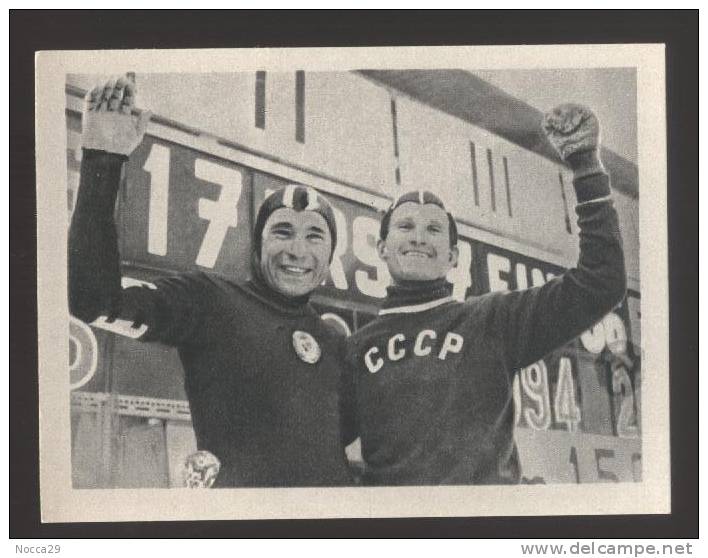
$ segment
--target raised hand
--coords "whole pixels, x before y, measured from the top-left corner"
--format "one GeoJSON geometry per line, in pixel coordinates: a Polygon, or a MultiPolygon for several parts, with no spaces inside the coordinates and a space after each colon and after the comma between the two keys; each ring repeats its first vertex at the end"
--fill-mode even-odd
{"type": "Polygon", "coordinates": [[[150,111],[143,111],[136,115],[132,114],[135,107],[136,89],[135,84],[124,76],[114,80],[110,80],[101,86],[96,86],[86,94],[84,101],[82,141],[82,148],[98,150],[129,156],[142,141],[151,115],[150,111]]]}
{"type": "Polygon", "coordinates": [[[597,150],[600,143],[600,126],[597,118],[591,110],[583,105],[569,103],[558,106],[544,116],[542,127],[551,144],[565,162],[573,154],[597,150]]]}

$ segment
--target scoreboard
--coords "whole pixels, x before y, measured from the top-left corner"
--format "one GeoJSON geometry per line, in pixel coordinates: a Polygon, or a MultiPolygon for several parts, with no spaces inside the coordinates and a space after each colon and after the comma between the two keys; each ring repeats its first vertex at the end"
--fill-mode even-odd
{"type": "MultiPolygon", "coordinates": [[[[629,290],[624,301],[582,336],[516,374],[513,388],[517,440],[525,483],[641,481],[641,362],[638,326],[639,291],[629,290]]],[[[247,280],[255,212],[267,193],[293,180],[228,156],[225,149],[213,150],[149,134],[125,166],[117,217],[124,283],[148,282],[157,277],[195,269],[218,272],[241,280],[247,280]]],[[[138,342],[134,331],[115,332],[116,327],[99,320],[88,326],[71,317],[70,353],[72,393],[72,426],[74,482],[76,487],[119,486],[178,486],[178,467],[185,455],[194,449],[181,366],[174,350],[138,342]]],[[[387,202],[382,195],[376,203],[343,188],[336,193],[325,192],[335,208],[338,237],[330,274],[312,301],[325,319],[350,334],[372,319],[391,279],[375,251],[381,209],[387,202]]],[[[515,290],[540,285],[563,272],[563,267],[510,246],[467,228],[461,229],[459,265],[449,275],[457,300],[491,291],[515,290]]],[[[74,207],[80,163],[80,113],[67,109],[68,211],[74,207]]]]}

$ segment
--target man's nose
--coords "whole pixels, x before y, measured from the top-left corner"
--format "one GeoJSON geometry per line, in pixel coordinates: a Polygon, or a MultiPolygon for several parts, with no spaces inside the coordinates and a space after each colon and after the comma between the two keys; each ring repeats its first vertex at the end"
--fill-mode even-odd
{"type": "Polygon", "coordinates": [[[287,248],[287,252],[291,257],[296,258],[304,258],[307,254],[306,240],[301,238],[292,239],[287,248]]]}
{"type": "Polygon", "coordinates": [[[425,230],[423,228],[417,227],[414,232],[413,236],[411,241],[418,245],[423,245],[427,242],[425,230]]]}

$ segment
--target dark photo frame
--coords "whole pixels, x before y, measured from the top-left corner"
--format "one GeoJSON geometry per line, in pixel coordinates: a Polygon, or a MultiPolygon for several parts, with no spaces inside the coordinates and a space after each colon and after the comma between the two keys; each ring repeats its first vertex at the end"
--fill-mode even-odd
{"type": "Polygon", "coordinates": [[[497,12],[483,11],[445,12],[398,11],[200,12],[119,12],[13,11],[10,15],[10,157],[10,263],[11,267],[10,318],[10,538],[364,537],[585,538],[595,537],[690,538],[698,537],[698,392],[697,291],[695,263],[697,256],[697,12],[691,11],[534,11],[497,12]],[[38,445],[36,221],[34,129],[34,56],[37,51],[79,49],[288,47],[525,44],[567,44],[572,43],[665,43],[666,51],[667,134],[670,331],[671,515],[524,517],[424,518],[152,522],[48,524],[40,522],[38,445]]]}

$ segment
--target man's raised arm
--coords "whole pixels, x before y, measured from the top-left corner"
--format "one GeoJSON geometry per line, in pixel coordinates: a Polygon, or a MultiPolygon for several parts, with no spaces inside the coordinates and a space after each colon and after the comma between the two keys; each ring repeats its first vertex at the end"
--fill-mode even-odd
{"type": "Polygon", "coordinates": [[[195,302],[196,297],[210,286],[207,277],[198,273],[166,278],[156,282],[156,290],[145,287],[121,288],[120,262],[114,214],[123,165],[142,140],[151,115],[147,110],[135,117],[135,86],[128,78],[122,78],[93,89],[86,95],[82,123],[82,144],[83,152],[79,190],[69,234],[68,273],[69,277],[69,306],[71,314],[89,324],[100,316],[106,316],[109,322],[119,318],[122,322],[114,331],[146,341],[160,341],[173,346],[193,337],[198,327],[203,300],[195,302]]]}
{"type": "Polygon", "coordinates": [[[114,216],[115,204],[120,182],[122,166],[130,154],[142,141],[150,115],[144,112],[138,118],[132,115],[135,102],[135,85],[125,77],[96,87],[88,92],[85,98],[82,122],[82,145],[83,151],[79,190],[69,234],[68,272],[69,276],[69,305],[71,313],[87,323],[102,315],[115,316],[120,309],[121,295],[121,284],[117,238],[114,216]]]}
{"type": "Polygon", "coordinates": [[[626,279],[623,250],[617,215],[612,203],[609,179],[599,157],[599,124],[594,114],[581,105],[567,104],[556,108],[544,118],[543,127],[550,142],[574,172],[573,183],[576,192],[580,253],[576,266],[543,286],[501,295],[495,316],[496,328],[502,335],[504,355],[509,369],[515,369],[532,363],[579,335],[598,321],[621,301],[626,293],[626,279]]]}

